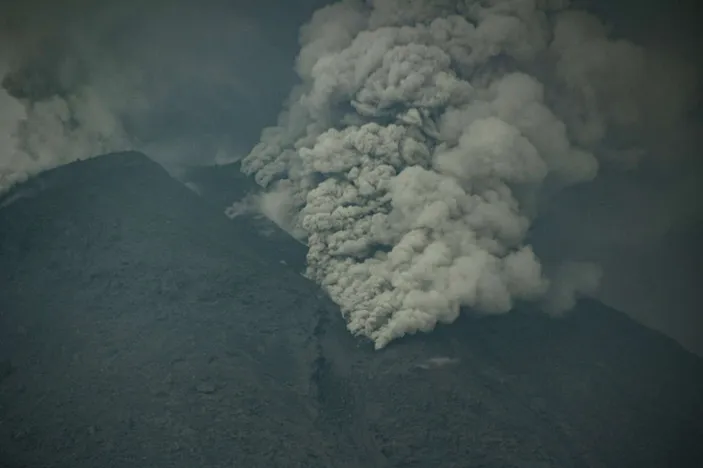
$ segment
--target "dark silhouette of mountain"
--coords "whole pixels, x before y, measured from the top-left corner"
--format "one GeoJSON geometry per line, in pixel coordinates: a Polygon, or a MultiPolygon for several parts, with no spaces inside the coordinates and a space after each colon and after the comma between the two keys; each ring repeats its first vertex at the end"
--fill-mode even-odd
{"type": "Polygon", "coordinates": [[[397,341],[381,352],[347,334],[339,311],[299,272],[304,246],[259,233],[260,226],[243,216],[228,221],[218,204],[198,197],[141,154],[120,153],[76,163],[43,174],[6,195],[0,213],[0,467],[391,467],[620,467],[703,466],[703,363],[665,337],[596,302],[582,301],[570,317],[554,321],[524,306],[509,315],[479,319],[465,317],[434,332],[397,341]]]}

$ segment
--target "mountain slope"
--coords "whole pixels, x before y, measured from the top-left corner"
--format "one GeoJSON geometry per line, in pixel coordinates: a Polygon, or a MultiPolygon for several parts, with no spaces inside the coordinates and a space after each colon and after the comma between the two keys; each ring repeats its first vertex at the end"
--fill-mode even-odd
{"type": "Polygon", "coordinates": [[[113,467],[336,466],[553,466],[557,467],[700,466],[703,454],[696,446],[703,437],[703,363],[670,340],[597,303],[584,301],[567,320],[551,320],[525,307],[507,316],[478,319],[466,318],[428,334],[401,340],[379,353],[347,333],[338,310],[298,273],[303,246],[261,235],[245,216],[228,221],[218,206],[196,196],[139,153],[120,153],[66,166],[39,176],[6,196],[0,214],[0,466],[113,467]]]}
{"type": "Polygon", "coordinates": [[[71,165],[43,176],[45,189],[34,198],[19,199],[1,211],[2,272],[0,294],[2,352],[15,370],[1,383],[2,419],[0,438],[4,461],[17,460],[28,466],[219,466],[297,463],[290,466],[336,466],[324,458],[330,451],[321,432],[314,426],[308,388],[315,350],[310,340],[316,321],[317,293],[303,278],[279,264],[263,240],[207,208],[192,193],[170,179],[164,171],[139,154],[122,154],[71,165]],[[309,313],[290,313],[298,308],[309,313]]]}

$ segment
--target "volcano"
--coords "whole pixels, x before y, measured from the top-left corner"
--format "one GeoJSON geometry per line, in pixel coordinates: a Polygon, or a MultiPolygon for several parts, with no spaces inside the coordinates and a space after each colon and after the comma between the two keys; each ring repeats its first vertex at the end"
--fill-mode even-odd
{"type": "Polygon", "coordinates": [[[262,221],[245,216],[229,219],[222,214],[223,193],[203,189],[200,197],[143,154],[125,151],[74,163],[42,174],[15,188],[0,200],[0,464],[4,467],[402,467],[620,467],[703,466],[703,362],[668,338],[595,301],[582,300],[568,317],[554,320],[524,305],[506,315],[476,318],[466,314],[453,324],[396,341],[381,351],[348,333],[339,309],[312,283],[301,275],[305,246],[262,227],[262,221]]]}

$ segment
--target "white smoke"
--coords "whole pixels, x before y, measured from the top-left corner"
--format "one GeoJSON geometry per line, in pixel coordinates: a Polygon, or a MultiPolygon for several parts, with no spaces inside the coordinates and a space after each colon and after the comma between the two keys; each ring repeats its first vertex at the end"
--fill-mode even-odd
{"type": "Polygon", "coordinates": [[[479,314],[507,313],[517,301],[541,301],[547,313],[558,314],[573,306],[578,296],[595,293],[599,277],[598,267],[584,262],[549,266],[550,278],[526,239],[541,202],[567,187],[594,179],[600,160],[634,164],[643,154],[633,143],[637,135],[669,124],[681,115],[691,83],[674,80],[678,99],[655,92],[656,86],[636,84],[640,75],[655,68],[646,50],[627,42],[610,40],[598,19],[586,13],[569,11],[566,1],[508,0],[370,0],[366,2],[345,0],[317,12],[302,31],[297,70],[303,84],[293,90],[277,126],[265,129],[257,146],[244,158],[242,168],[268,190],[270,198],[284,201],[275,217],[291,232],[298,233],[309,246],[307,273],[340,305],[352,333],[369,337],[379,349],[398,337],[454,321],[464,306],[479,314]],[[631,139],[609,147],[614,129],[631,139]],[[654,118],[647,114],[653,109],[661,110],[654,118]]]}
{"type": "MultiPolygon", "coordinates": [[[[4,88],[0,88],[0,193],[42,171],[77,160],[91,157],[107,152],[128,147],[129,143],[121,124],[100,97],[87,88],[79,91],[66,98],[56,95],[38,102],[17,99],[9,94],[4,88]]],[[[2,64],[0,64],[0,77],[4,76],[2,64]]]]}

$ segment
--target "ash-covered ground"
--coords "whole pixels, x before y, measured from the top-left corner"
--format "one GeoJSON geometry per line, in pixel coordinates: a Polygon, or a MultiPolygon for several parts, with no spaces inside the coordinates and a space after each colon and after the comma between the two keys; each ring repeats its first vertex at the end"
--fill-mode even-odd
{"type": "Polygon", "coordinates": [[[217,193],[201,186],[202,198],[170,177],[163,169],[139,153],[118,153],[68,165],[36,177],[5,196],[0,209],[0,466],[5,467],[358,467],[643,467],[702,466],[703,362],[671,340],[598,303],[584,300],[566,319],[552,319],[523,306],[506,315],[479,319],[463,317],[452,325],[394,342],[382,351],[348,333],[338,308],[301,274],[305,247],[246,215],[230,220],[223,216],[217,193]]]}

